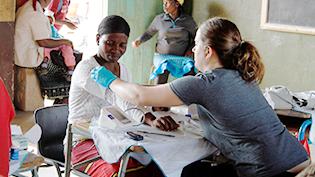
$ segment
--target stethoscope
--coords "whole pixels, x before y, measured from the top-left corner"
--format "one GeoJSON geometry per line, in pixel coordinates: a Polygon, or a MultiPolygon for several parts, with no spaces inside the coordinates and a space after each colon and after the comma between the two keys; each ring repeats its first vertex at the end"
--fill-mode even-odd
{"type": "MultiPolygon", "coordinates": [[[[300,127],[299,129],[298,136],[298,140],[301,141],[305,139],[305,134],[306,130],[310,125],[311,127],[312,121],[313,120],[309,119],[305,121],[304,121],[300,127]]],[[[309,140],[311,139],[308,139],[308,144],[312,144],[313,143],[309,140]]]]}

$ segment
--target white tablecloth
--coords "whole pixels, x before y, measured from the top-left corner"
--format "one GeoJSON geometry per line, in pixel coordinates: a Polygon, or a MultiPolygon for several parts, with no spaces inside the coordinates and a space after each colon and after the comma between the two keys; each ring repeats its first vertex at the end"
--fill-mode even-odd
{"type": "MultiPolygon", "coordinates": [[[[192,133],[187,127],[183,126],[175,132],[164,132],[154,128],[144,125],[135,126],[122,129],[109,129],[95,125],[90,127],[93,139],[102,158],[109,163],[113,163],[119,161],[120,158],[129,147],[134,145],[141,146],[147,151],[162,170],[167,177],[179,177],[184,166],[209,155],[216,151],[216,148],[200,136],[192,133]],[[144,139],[141,141],[134,141],[126,136],[126,131],[131,131],[143,135],[144,139]],[[174,135],[176,137],[170,137],[158,135],[138,133],[137,130],[174,135]]],[[[181,118],[177,117],[176,120],[180,121],[181,118]]],[[[199,130],[194,131],[198,132],[199,130]]]]}

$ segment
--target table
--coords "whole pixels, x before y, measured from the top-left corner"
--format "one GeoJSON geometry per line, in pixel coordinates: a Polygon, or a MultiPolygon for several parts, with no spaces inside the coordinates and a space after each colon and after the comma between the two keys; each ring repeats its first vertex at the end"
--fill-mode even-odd
{"type": "MultiPolygon", "coordinates": [[[[70,177],[70,171],[86,164],[92,161],[97,160],[102,157],[98,156],[96,157],[79,163],[72,166],[71,163],[72,143],[72,138],[73,134],[78,134],[84,136],[88,138],[92,138],[90,133],[89,130],[90,123],[79,123],[77,124],[69,124],[67,131],[68,138],[67,139],[67,150],[65,162],[65,177],[70,177]]],[[[118,177],[124,177],[125,172],[127,172],[125,170],[127,167],[128,162],[129,158],[129,153],[125,153],[122,158],[118,175],[118,177]]],[[[134,146],[127,150],[127,152],[143,152],[143,149],[140,147],[134,146]]],[[[78,173],[81,177],[83,173],[79,173],[75,169],[74,173],[78,173]]]]}
{"type": "Polygon", "coordinates": [[[299,132],[300,127],[304,121],[311,118],[311,114],[297,111],[289,109],[276,109],[275,111],[281,121],[292,134],[295,135],[299,132]]]}
{"type": "Polygon", "coordinates": [[[307,119],[311,118],[311,115],[307,113],[300,112],[289,109],[277,109],[274,111],[278,114],[276,115],[285,116],[298,118],[307,119]]]}
{"type": "Polygon", "coordinates": [[[12,176],[21,177],[25,177],[25,176],[20,174],[21,172],[30,171],[31,171],[33,177],[38,177],[37,168],[39,166],[43,163],[44,163],[44,158],[31,152],[27,151],[23,150],[25,151],[20,151],[19,160],[15,161],[10,161],[10,168],[15,168],[13,167],[15,162],[19,164],[15,164],[15,166],[17,165],[19,166],[18,169],[11,174],[12,176]],[[20,166],[21,161],[23,161],[21,165],[20,166]]]}
{"type": "MultiPolygon", "coordinates": [[[[165,175],[169,177],[174,176],[180,176],[182,168],[192,162],[196,161],[214,153],[217,149],[205,140],[200,137],[199,139],[186,136],[178,137],[178,139],[174,138],[172,140],[166,141],[167,136],[163,138],[162,137],[160,141],[156,140],[161,138],[154,138],[156,142],[141,141],[141,143],[133,141],[127,138],[123,139],[111,135],[116,132],[106,131],[107,136],[102,136],[105,135],[101,133],[99,137],[111,137],[107,141],[112,142],[113,138],[117,143],[106,143],[106,141],[101,141],[104,146],[109,146],[110,150],[104,152],[111,152],[110,155],[112,157],[105,156],[101,156],[104,160],[110,163],[116,162],[121,158],[120,170],[118,176],[124,176],[124,171],[126,168],[127,163],[130,156],[130,152],[134,151],[131,149],[137,149],[137,151],[145,151],[149,153],[153,159],[161,168],[165,175]],[[173,154],[173,156],[165,159],[167,157],[167,153],[169,154],[173,154]],[[171,157],[176,157],[175,161],[171,157]],[[121,142],[123,144],[118,144],[121,142]],[[160,149],[160,152],[157,150],[160,149]],[[111,155],[115,154],[116,156],[111,155]],[[132,144],[125,144],[130,143],[132,144]]],[[[79,124],[73,124],[68,127],[68,146],[66,162],[66,177],[67,177],[70,172],[71,168],[70,160],[71,158],[71,150],[72,134],[79,134],[87,137],[91,137],[91,133],[89,130],[89,123],[81,123],[79,124]]],[[[165,134],[169,134],[171,132],[165,132],[165,134]]],[[[118,134],[124,136],[121,132],[118,134]]]]}

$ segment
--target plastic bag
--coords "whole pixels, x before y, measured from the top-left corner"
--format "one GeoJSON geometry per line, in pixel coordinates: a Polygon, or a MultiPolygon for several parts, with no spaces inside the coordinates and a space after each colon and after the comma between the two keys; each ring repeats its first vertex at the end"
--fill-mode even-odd
{"type": "Polygon", "coordinates": [[[268,102],[273,108],[274,109],[292,109],[295,105],[295,101],[294,103],[293,97],[291,93],[286,87],[279,85],[277,86],[273,86],[265,90],[265,94],[264,95],[268,102]]]}

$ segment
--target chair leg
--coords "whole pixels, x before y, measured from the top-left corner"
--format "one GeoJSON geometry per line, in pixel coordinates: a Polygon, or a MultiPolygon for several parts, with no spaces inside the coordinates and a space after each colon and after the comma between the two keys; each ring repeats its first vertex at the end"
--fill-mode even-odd
{"type": "Polygon", "coordinates": [[[67,155],[66,153],[65,165],[65,177],[70,177],[71,165],[72,167],[71,163],[71,159],[72,147],[72,124],[70,124],[68,125],[67,134],[67,141],[66,146],[67,144],[66,151],[67,155]]]}
{"type": "Polygon", "coordinates": [[[123,155],[121,159],[119,170],[118,175],[118,177],[125,177],[125,174],[127,170],[127,167],[130,156],[129,150],[127,150],[123,155]]]}
{"type": "Polygon", "coordinates": [[[57,171],[59,177],[62,177],[62,173],[60,169],[60,165],[58,163],[54,162],[53,163],[57,171]]]}
{"type": "Polygon", "coordinates": [[[38,174],[37,168],[35,168],[31,170],[32,176],[33,177],[39,177],[38,174]]]}

